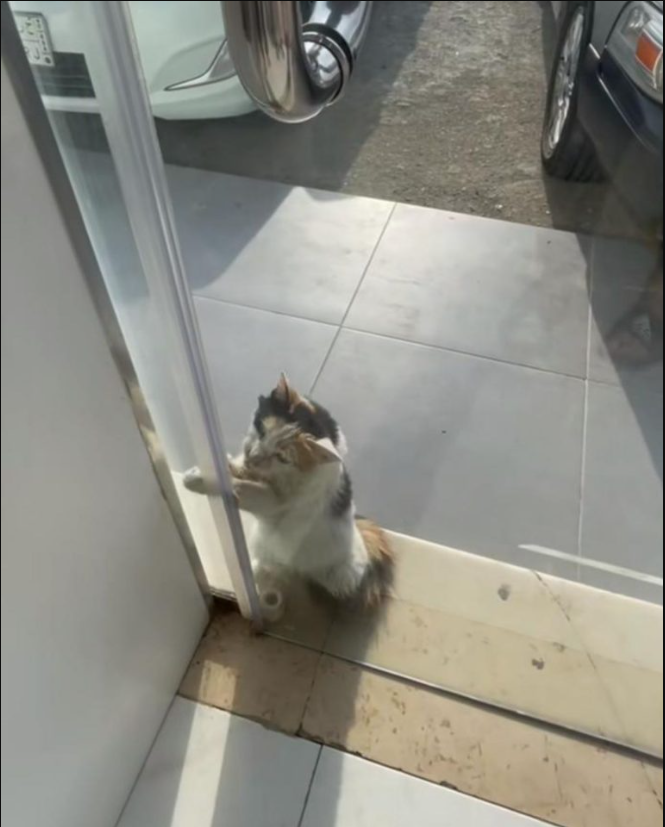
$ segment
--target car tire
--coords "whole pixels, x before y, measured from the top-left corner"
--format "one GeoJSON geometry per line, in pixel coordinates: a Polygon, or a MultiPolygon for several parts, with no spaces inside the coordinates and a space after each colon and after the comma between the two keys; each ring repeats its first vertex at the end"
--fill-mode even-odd
{"type": "Polygon", "coordinates": [[[585,52],[589,42],[592,22],[592,2],[573,2],[568,4],[555,51],[549,83],[541,142],[541,156],[543,165],[548,174],[559,179],[581,182],[601,181],[603,177],[593,145],[581,126],[578,115],[579,87],[585,52]]]}

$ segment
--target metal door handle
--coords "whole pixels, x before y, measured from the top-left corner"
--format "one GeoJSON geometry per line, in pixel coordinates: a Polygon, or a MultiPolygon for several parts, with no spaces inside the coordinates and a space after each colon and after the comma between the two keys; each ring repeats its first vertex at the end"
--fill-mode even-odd
{"type": "Polygon", "coordinates": [[[229,51],[241,83],[260,109],[276,120],[293,123],[309,120],[341,96],[353,71],[355,60],[367,32],[371,15],[372,2],[312,2],[309,20],[303,21],[301,2],[284,0],[226,0],[222,3],[229,51]]]}

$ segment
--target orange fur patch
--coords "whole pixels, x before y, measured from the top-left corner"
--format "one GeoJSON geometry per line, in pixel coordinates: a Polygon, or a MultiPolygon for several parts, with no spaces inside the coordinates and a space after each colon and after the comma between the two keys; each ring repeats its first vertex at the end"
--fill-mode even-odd
{"type": "Polygon", "coordinates": [[[288,406],[291,413],[298,407],[302,407],[308,410],[312,413],[316,413],[316,407],[311,401],[301,395],[290,383],[286,376],[282,374],[275,390],[279,399],[280,399],[288,406]]]}
{"type": "Polygon", "coordinates": [[[305,400],[301,396],[297,390],[291,386],[285,374],[282,374],[278,383],[275,389],[278,398],[282,400],[289,408],[292,412],[299,404],[305,404],[305,400]]]}
{"type": "Polygon", "coordinates": [[[394,569],[395,556],[385,532],[377,524],[370,520],[359,518],[355,520],[370,559],[370,573],[365,585],[364,602],[367,608],[375,608],[389,595],[394,569]]]}
{"type": "Polygon", "coordinates": [[[317,447],[315,442],[305,434],[301,433],[295,437],[294,441],[296,456],[296,465],[301,471],[306,472],[311,470],[321,463],[321,455],[316,451],[317,447]]]}
{"type": "Polygon", "coordinates": [[[251,480],[255,479],[251,472],[246,466],[235,463],[229,463],[229,467],[230,471],[232,477],[239,480],[251,480]]]}

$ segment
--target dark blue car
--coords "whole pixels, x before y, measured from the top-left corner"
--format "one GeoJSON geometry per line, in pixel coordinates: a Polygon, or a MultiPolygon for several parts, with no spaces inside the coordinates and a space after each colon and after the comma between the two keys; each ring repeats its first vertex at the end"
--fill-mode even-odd
{"type": "Polygon", "coordinates": [[[612,180],[637,217],[658,232],[662,232],[663,194],[663,2],[587,1],[559,3],[559,34],[552,67],[542,139],[542,157],[545,168],[552,176],[575,181],[594,181],[606,176],[612,180]]]}

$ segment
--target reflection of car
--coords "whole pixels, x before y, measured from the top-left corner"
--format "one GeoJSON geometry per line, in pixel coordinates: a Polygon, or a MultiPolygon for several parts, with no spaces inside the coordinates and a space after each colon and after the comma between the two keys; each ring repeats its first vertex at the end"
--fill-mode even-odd
{"type": "MultiPolygon", "coordinates": [[[[233,116],[251,111],[254,107],[237,78],[226,45],[221,2],[160,2],[136,0],[129,3],[139,51],[154,115],[166,119],[194,119],[233,116]]],[[[85,56],[87,35],[75,2],[23,0],[10,2],[28,56],[36,75],[48,108],[72,112],[95,112],[97,107],[85,56]]]]}
{"type": "Polygon", "coordinates": [[[641,219],[662,224],[663,198],[663,2],[580,2],[560,3],[560,34],[555,52],[542,139],[542,156],[545,169],[554,176],[575,181],[596,180],[603,172],[609,176],[641,219]]]}

